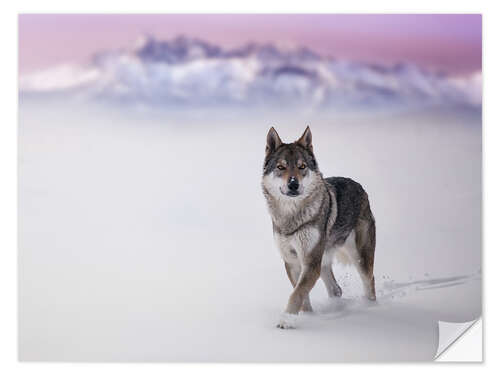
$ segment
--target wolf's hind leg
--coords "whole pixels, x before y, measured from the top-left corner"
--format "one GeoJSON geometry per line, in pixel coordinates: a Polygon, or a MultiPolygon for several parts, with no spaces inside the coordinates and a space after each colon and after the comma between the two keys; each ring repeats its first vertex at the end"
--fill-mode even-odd
{"type": "Polygon", "coordinates": [[[363,285],[365,293],[366,298],[370,300],[376,300],[375,284],[374,280],[373,271],[366,270],[365,261],[362,257],[359,264],[356,264],[356,267],[360,275],[363,285]]]}
{"type": "Polygon", "coordinates": [[[338,284],[335,278],[333,273],[331,264],[326,264],[321,266],[321,272],[320,276],[326,287],[329,298],[338,297],[342,297],[342,290],[338,284]]]}
{"type": "MultiPolygon", "coordinates": [[[[285,262],[285,268],[289,279],[293,287],[295,288],[298,279],[300,275],[301,269],[300,265],[296,265],[289,263],[285,262]]],[[[308,292],[304,299],[301,307],[301,311],[308,312],[312,312],[313,310],[310,301],[309,294],[308,292]]]]}
{"type": "Polygon", "coordinates": [[[375,284],[373,271],[374,269],[375,243],[376,240],[375,235],[375,223],[372,218],[368,220],[364,219],[359,220],[355,230],[356,234],[356,246],[359,256],[359,260],[355,264],[362,279],[366,295],[369,300],[376,300],[375,284]]]}

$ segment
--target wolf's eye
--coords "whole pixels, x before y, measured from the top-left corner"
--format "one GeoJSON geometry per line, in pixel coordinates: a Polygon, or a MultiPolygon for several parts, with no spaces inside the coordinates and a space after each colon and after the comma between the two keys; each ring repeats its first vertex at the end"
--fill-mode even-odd
{"type": "Polygon", "coordinates": [[[283,167],[285,166],[279,165],[276,167],[280,170],[284,170],[287,168],[283,167]]]}
{"type": "Polygon", "coordinates": [[[302,170],[306,168],[306,165],[305,164],[301,164],[301,166],[300,164],[298,168],[302,170]]]}

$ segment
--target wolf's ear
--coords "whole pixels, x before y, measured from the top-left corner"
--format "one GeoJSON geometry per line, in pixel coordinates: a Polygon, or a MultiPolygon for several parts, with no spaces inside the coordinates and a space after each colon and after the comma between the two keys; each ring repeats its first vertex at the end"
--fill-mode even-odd
{"type": "Polygon", "coordinates": [[[303,134],[299,140],[296,142],[312,152],[313,151],[312,140],[312,134],[310,129],[308,125],[303,134]]]}
{"type": "Polygon", "coordinates": [[[274,128],[275,127],[271,127],[267,135],[266,154],[269,154],[275,151],[282,143],[282,142],[278,134],[274,128]]]}

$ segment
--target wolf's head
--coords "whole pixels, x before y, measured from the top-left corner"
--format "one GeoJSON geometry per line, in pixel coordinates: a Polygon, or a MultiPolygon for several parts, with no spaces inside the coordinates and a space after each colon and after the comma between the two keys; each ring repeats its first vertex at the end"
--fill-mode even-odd
{"type": "Polygon", "coordinates": [[[282,198],[293,199],[300,199],[311,193],[317,186],[318,182],[322,180],[322,176],[320,172],[313,152],[312,139],[312,134],[308,126],[302,135],[296,142],[287,144],[282,142],[278,134],[272,126],[267,136],[266,152],[263,171],[263,187],[269,194],[278,199],[282,198]]]}

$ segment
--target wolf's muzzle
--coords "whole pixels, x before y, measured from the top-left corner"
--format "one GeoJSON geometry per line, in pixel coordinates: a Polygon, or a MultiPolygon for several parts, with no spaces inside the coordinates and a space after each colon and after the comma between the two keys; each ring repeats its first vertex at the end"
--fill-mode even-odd
{"type": "Polygon", "coordinates": [[[297,194],[298,192],[299,187],[299,183],[297,179],[293,176],[289,178],[287,186],[289,190],[289,192],[293,195],[297,194]]]}

